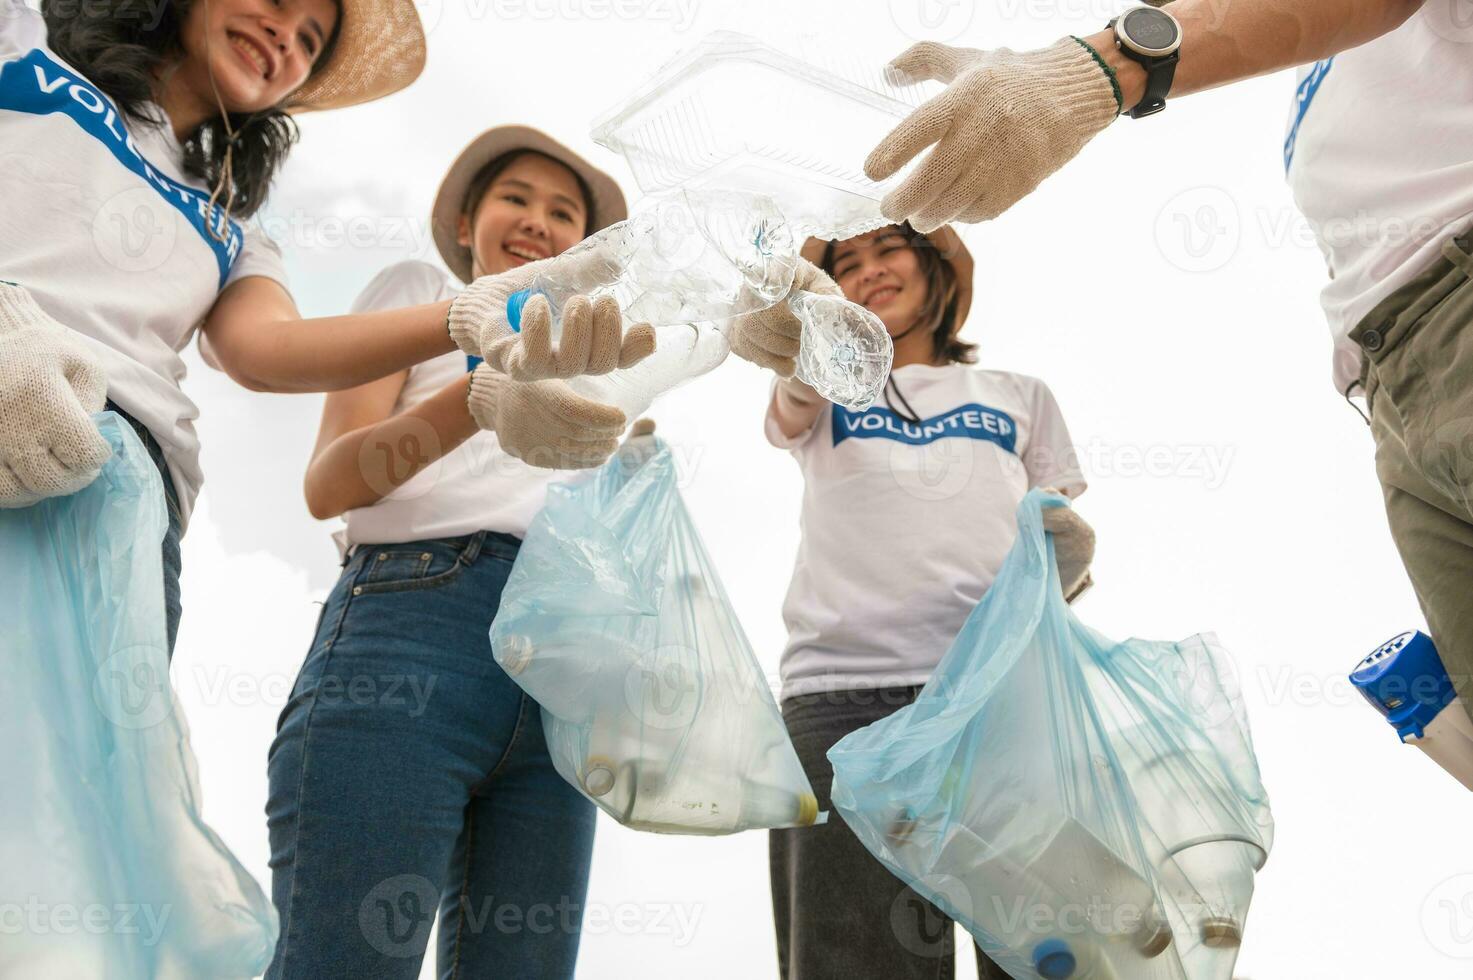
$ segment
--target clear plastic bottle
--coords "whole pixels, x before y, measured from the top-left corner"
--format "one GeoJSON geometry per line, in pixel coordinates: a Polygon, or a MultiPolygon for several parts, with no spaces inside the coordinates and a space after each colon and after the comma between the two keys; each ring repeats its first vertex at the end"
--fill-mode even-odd
{"type": "Polygon", "coordinates": [[[800,292],[788,298],[799,262],[792,230],[770,199],[757,195],[717,190],[685,191],[661,197],[629,219],[610,226],[551,260],[529,289],[512,296],[506,311],[511,328],[519,330],[521,308],[530,295],[546,295],[552,312],[556,341],[564,305],[574,295],[613,295],[624,312],[626,325],[649,322],[657,331],[657,351],[639,365],[601,377],[581,377],[569,382],[580,394],[620,406],[631,418],[643,412],[657,395],[719,366],[730,349],[716,324],[787,300],[803,325],[798,376],[829,399],[860,411],[873,402],[888,374],[892,352],[887,330],[874,314],[846,300],[800,292]]]}

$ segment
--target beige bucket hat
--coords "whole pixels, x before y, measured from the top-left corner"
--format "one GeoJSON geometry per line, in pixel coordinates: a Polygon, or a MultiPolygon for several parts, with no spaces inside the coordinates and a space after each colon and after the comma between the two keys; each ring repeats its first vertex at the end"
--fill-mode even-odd
{"type": "MultiPolygon", "coordinates": [[[[918,239],[917,246],[923,241],[927,247],[935,248],[943,259],[952,265],[957,281],[957,317],[956,330],[960,331],[969,313],[973,297],[974,258],[952,225],[945,225],[928,234],[915,233],[918,239]]],[[[829,241],[810,237],[801,250],[802,257],[816,265],[820,265],[829,241]]]]}
{"type": "Polygon", "coordinates": [[[627,205],[623,193],[615,179],[560,142],[535,128],[519,125],[506,125],[487,130],[470,142],[451,165],[441,183],[432,208],[431,218],[434,241],[444,262],[458,278],[468,283],[472,280],[472,258],[470,249],[458,242],[458,226],[470,185],[478,173],[488,164],[507,153],[519,151],[535,151],[560,162],[577,174],[589,187],[593,201],[593,212],[588,219],[588,235],[628,217],[627,205]]]}

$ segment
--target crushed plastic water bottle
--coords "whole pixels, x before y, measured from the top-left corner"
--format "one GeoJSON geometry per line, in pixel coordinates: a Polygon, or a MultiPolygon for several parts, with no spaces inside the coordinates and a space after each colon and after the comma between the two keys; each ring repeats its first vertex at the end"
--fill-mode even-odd
{"type": "Polygon", "coordinates": [[[830,400],[859,411],[873,403],[889,371],[893,350],[886,328],[873,313],[843,299],[791,291],[799,256],[791,228],[771,199],[756,194],[704,189],[660,196],[635,215],[596,234],[551,260],[529,289],[511,297],[506,314],[513,329],[519,329],[521,308],[532,294],[547,296],[557,341],[564,306],[574,295],[614,296],[625,316],[625,326],[646,321],[657,330],[656,352],[637,365],[600,377],[580,377],[569,382],[579,393],[620,407],[631,418],[643,412],[658,395],[718,367],[730,349],[716,324],[787,301],[803,325],[798,376],[830,400]]]}

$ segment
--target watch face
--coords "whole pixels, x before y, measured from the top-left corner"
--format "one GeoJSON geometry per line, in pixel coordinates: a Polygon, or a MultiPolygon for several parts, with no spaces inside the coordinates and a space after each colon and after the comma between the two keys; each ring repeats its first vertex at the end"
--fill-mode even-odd
{"type": "Polygon", "coordinates": [[[1136,47],[1144,53],[1155,53],[1168,54],[1178,46],[1180,31],[1174,19],[1162,11],[1147,6],[1130,10],[1120,21],[1121,32],[1136,47]]]}

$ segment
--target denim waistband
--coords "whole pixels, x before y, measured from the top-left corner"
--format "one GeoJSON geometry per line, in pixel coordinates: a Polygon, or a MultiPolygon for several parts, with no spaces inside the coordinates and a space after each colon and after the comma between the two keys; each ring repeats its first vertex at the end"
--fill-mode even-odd
{"type": "Polygon", "coordinates": [[[521,539],[508,533],[483,530],[460,536],[389,543],[367,543],[357,544],[342,562],[344,567],[366,560],[366,556],[387,550],[396,551],[422,549],[427,551],[440,550],[461,564],[470,565],[483,556],[512,560],[516,558],[522,543],[521,539]]]}

